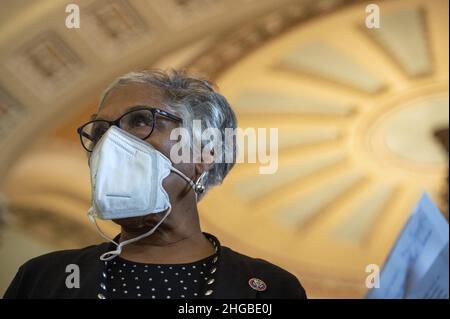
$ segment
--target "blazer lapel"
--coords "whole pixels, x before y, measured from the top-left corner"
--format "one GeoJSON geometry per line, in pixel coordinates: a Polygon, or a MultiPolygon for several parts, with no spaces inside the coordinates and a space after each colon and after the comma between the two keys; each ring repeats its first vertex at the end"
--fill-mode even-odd
{"type": "MultiPolygon", "coordinates": [[[[74,292],[77,298],[92,298],[99,299],[98,295],[102,292],[100,284],[102,280],[106,280],[106,276],[107,270],[105,266],[105,262],[100,260],[100,256],[104,253],[115,249],[113,243],[103,243],[98,245],[92,250],[88,254],[84,255],[80,261],[80,272],[81,274],[80,289],[75,289],[79,292],[74,292]]],[[[114,240],[116,241],[119,237],[118,235],[114,240]]]]}
{"type": "Polygon", "coordinates": [[[217,273],[215,284],[212,288],[213,290],[212,298],[217,299],[256,299],[257,291],[251,288],[248,282],[251,277],[251,271],[245,263],[239,262],[234,256],[232,251],[227,247],[221,247],[221,253],[218,260],[217,273]]]}

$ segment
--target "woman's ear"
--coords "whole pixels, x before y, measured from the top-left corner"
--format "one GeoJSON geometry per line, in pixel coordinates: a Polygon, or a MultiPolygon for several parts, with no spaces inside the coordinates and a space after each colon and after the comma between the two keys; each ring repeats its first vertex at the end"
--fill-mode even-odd
{"type": "Polygon", "coordinates": [[[214,149],[211,149],[209,153],[207,156],[203,156],[205,154],[202,154],[202,161],[203,162],[195,164],[195,174],[197,178],[203,173],[203,172],[211,170],[214,164],[215,164],[214,149]]]}
{"type": "Polygon", "coordinates": [[[203,172],[206,172],[213,168],[214,162],[212,163],[199,163],[195,164],[195,173],[197,179],[203,172]]]}

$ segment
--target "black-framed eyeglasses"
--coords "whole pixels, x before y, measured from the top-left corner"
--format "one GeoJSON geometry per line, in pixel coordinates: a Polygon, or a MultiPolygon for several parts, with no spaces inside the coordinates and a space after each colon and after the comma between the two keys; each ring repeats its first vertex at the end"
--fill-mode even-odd
{"type": "Polygon", "coordinates": [[[147,139],[152,133],[154,129],[156,120],[156,115],[158,115],[177,122],[183,122],[179,117],[157,108],[147,107],[140,107],[138,106],[125,113],[115,120],[111,121],[101,119],[89,121],[77,129],[82,146],[89,152],[91,153],[96,144],[107,130],[113,125],[115,125],[133,135],[143,140],[147,139]]]}

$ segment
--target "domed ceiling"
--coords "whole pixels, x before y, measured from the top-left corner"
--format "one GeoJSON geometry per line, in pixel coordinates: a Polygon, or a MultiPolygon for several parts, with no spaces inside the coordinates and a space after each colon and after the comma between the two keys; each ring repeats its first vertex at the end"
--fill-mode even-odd
{"type": "MultiPolygon", "coordinates": [[[[262,176],[258,171],[261,164],[238,164],[220,187],[212,189],[200,205],[203,229],[217,235],[223,243],[245,254],[270,260],[296,274],[312,297],[362,297],[365,292],[366,264],[382,264],[421,193],[427,191],[439,205],[447,174],[448,154],[435,137],[435,131],[448,129],[448,1],[380,1],[381,29],[367,29],[364,24],[366,1],[279,1],[243,1],[242,10],[236,10],[235,1],[173,1],[110,1],[106,8],[93,1],[83,2],[86,15],[84,30],[61,30],[57,21],[64,18],[64,12],[55,13],[60,6],[49,3],[41,15],[28,13],[0,32],[0,43],[8,42],[25,21],[37,21],[47,14],[53,17],[29,34],[18,33],[17,44],[0,50],[2,79],[0,83],[1,140],[4,151],[0,156],[1,170],[6,177],[2,186],[16,225],[63,247],[80,246],[100,241],[85,216],[90,200],[89,174],[85,157],[74,130],[94,111],[99,91],[115,76],[135,68],[176,66],[211,77],[236,110],[240,127],[278,128],[278,172],[262,176]],[[109,17],[114,23],[103,25],[99,19],[109,17]],[[233,20],[224,12],[236,12],[233,20]]],[[[118,230],[111,224],[103,224],[112,235],[118,230]]]]}

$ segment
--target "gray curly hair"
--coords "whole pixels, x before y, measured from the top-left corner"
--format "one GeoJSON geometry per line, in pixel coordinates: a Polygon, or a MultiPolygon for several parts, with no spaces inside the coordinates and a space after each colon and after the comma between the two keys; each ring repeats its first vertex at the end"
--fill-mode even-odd
{"type": "Polygon", "coordinates": [[[112,90],[119,86],[123,86],[134,83],[141,83],[148,84],[159,89],[162,94],[164,106],[179,115],[183,120],[183,126],[190,132],[191,150],[194,144],[200,140],[202,149],[206,145],[212,141],[203,137],[192,130],[193,120],[199,120],[201,124],[201,130],[209,128],[218,129],[221,133],[222,139],[220,147],[221,153],[221,158],[215,161],[212,168],[208,172],[204,178],[203,182],[206,190],[202,195],[210,188],[221,183],[232,168],[236,161],[236,139],[234,134],[232,141],[225,139],[226,133],[225,129],[232,129],[234,132],[237,126],[237,122],[235,114],[225,97],[216,91],[213,84],[208,80],[188,75],[183,71],[171,70],[167,71],[157,70],[144,70],[130,72],[114,80],[107,88],[100,97],[99,108],[112,90]],[[232,162],[228,160],[223,159],[227,159],[232,158],[232,162]]]}

